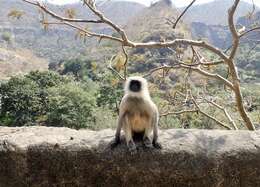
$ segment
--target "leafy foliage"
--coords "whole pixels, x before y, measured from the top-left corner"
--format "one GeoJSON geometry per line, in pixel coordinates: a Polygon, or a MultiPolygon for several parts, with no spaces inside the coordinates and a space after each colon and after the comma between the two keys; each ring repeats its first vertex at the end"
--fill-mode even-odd
{"type": "Polygon", "coordinates": [[[16,77],[12,78],[6,83],[1,84],[0,90],[1,98],[1,119],[6,118],[7,125],[14,125],[21,126],[25,124],[29,124],[35,122],[37,116],[42,115],[43,107],[41,103],[40,90],[37,84],[33,81],[27,78],[22,78],[16,77]]]}
{"type": "MultiPolygon", "coordinates": [[[[82,81],[84,82],[92,80],[99,84],[99,87],[98,92],[96,92],[97,105],[100,107],[105,107],[105,106],[112,110],[118,109],[117,108],[118,102],[119,102],[123,93],[122,92],[122,85],[120,81],[110,72],[108,70],[101,67],[97,67],[96,63],[91,62],[90,60],[83,58],[77,58],[75,59],[69,60],[62,62],[63,66],[62,71],[61,69],[61,74],[66,75],[73,75],[76,79],[78,81],[82,81]]],[[[117,65],[122,63],[122,58],[124,57],[120,56],[114,59],[115,68],[118,68],[117,65]]],[[[93,91],[93,88],[89,89],[93,91]]],[[[120,67],[118,70],[122,69],[120,67]]]]}
{"type": "Polygon", "coordinates": [[[56,87],[52,87],[48,90],[49,96],[48,102],[47,119],[47,124],[50,126],[62,126],[79,129],[80,128],[90,127],[93,126],[93,118],[92,114],[95,107],[95,97],[86,91],[83,86],[78,83],[73,82],[68,84],[67,84],[56,87]]]}
{"type": "Polygon", "coordinates": [[[118,113],[118,109],[119,101],[120,101],[123,94],[122,85],[111,73],[108,73],[103,76],[102,85],[101,83],[100,88],[97,97],[97,105],[100,106],[106,106],[111,109],[114,110],[115,110],[115,108],[118,113]]]}
{"type": "MultiPolygon", "coordinates": [[[[35,71],[23,77],[13,77],[8,82],[2,83],[0,87],[1,101],[1,120],[6,124],[4,125],[12,126],[33,125],[39,123],[50,125],[61,126],[62,123],[65,126],[76,128],[86,127],[92,121],[91,112],[94,110],[95,104],[94,92],[90,90],[86,83],[75,82],[72,78],[61,76],[53,72],[41,72],[35,71]]],[[[95,88],[92,84],[88,86],[95,88]]]]}
{"type": "Polygon", "coordinates": [[[77,58],[75,59],[67,60],[63,62],[64,66],[61,72],[61,74],[65,75],[72,74],[76,79],[77,80],[82,80],[90,78],[90,79],[95,80],[97,79],[97,75],[93,72],[96,70],[96,64],[87,59],[81,58],[77,58]]]}
{"type": "MultiPolygon", "coordinates": [[[[4,123],[10,125],[37,124],[41,122],[46,125],[51,126],[64,126],[74,128],[82,128],[86,127],[94,129],[105,127],[113,126],[115,114],[114,109],[118,109],[118,104],[122,95],[122,84],[109,72],[104,67],[102,63],[96,64],[93,59],[97,60],[104,59],[104,51],[109,58],[115,50],[111,53],[111,48],[116,48],[116,46],[110,42],[104,43],[100,40],[103,49],[99,50],[95,49],[90,41],[90,46],[87,50],[76,45],[79,50],[77,54],[84,54],[90,51],[88,55],[88,59],[81,58],[66,60],[56,65],[57,59],[50,67],[67,76],[73,75],[69,78],[50,72],[41,73],[39,72],[33,72],[24,77],[17,78],[19,81],[14,82],[12,87],[11,80],[2,85],[7,85],[8,89],[3,89],[2,93],[4,104],[1,111],[1,118],[4,123]],[[7,108],[14,105],[12,109],[7,108]],[[22,90],[25,88],[30,90],[22,90]],[[105,124],[103,120],[107,120],[105,124]],[[19,91],[22,92],[19,96],[19,91]],[[7,105],[11,102],[10,106],[7,105]]],[[[156,97],[156,101],[159,106],[167,105],[171,105],[171,109],[178,111],[185,109],[188,100],[178,101],[169,95],[179,90],[184,96],[187,87],[197,93],[197,98],[200,102],[201,108],[215,118],[215,117],[224,122],[229,123],[220,112],[221,108],[215,109],[199,97],[206,95],[215,102],[225,107],[234,117],[236,122],[240,123],[237,115],[237,111],[234,111],[234,99],[228,90],[224,88],[222,81],[215,81],[204,79],[188,70],[182,70],[176,73],[166,69],[155,73],[150,78],[150,82],[159,86],[155,89],[151,89],[156,97]],[[230,101],[225,103],[222,101],[230,101]]],[[[188,38],[190,35],[185,24],[181,24],[178,28],[169,33],[169,25],[165,24],[165,16],[172,20],[176,15],[177,11],[167,4],[171,1],[162,1],[154,4],[142,12],[145,13],[131,22],[126,26],[126,30],[132,40],[145,42],[154,41],[160,42],[173,40],[176,38],[188,38]],[[139,34],[135,33],[137,30],[139,34]]],[[[179,59],[188,64],[192,62],[191,58],[185,58],[189,53],[187,46],[176,46],[173,48],[147,49],[139,48],[134,50],[129,53],[129,60],[131,63],[128,70],[129,74],[143,73],[147,72],[153,68],[164,65],[175,65],[179,59]]],[[[200,113],[192,111],[194,113],[184,113],[178,116],[169,116],[161,119],[161,126],[166,127],[191,128],[215,128],[217,120],[211,120],[200,113]]],[[[251,53],[251,46],[246,46],[240,50],[244,53],[238,57],[238,66],[247,72],[241,71],[240,72],[246,81],[259,74],[258,69],[258,60],[259,55],[256,47],[253,54],[246,57],[244,55],[251,53]],[[250,58],[250,63],[246,62],[248,57],[250,58]]],[[[75,34],[67,33],[66,39],[69,46],[68,48],[61,45],[64,40],[59,39],[64,36],[64,30],[60,36],[58,31],[59,38],[57,39],[58,53],[54,53],[52,48],[50,53],[64,55],[63,49],[67,49],[71,52],[69,47],[75,48],[70,37],[75,34]]],[[[231,78],[225,64],[216,68],[204,67],[209,73],[216,73],[224,77],[231,78]]],[[[120,54],[112,60],[114,69],[121,73],[124,69],[124,56],[120,54]]],[[[258,102],[257,96],[253,96],[249,102],[247,109],[249,113],[255,116],[256,107],[253,102],[258,102]]],[[[62,14],[70,18],[76,18],[80,12],[76,11],[72,8],[68,8],[62,14]]],[[[86,43],[86,33],[79,31],[75,38],[86,43]]],[[[41,44],[49,43],[51,47],[52,35],[50,31],[47,42],[41,42],[41,44]]],[[[208,59],[214,61],[217,57],[210,57],[210,55],[206,55],[208,59]]],[[[41,53],[47,48],[42,46],[38,48],[41,53]]],[[[224,35],[226,32],[215,32],[219,35],[224,35]]],[[[8,16],[15,17],[15,12],[8,16]]],[[[245,97],[250,99],[245,91],[245,97]]],[[[44,24],[46,29],[50,25],[44,24]]],[[[70,58],[71,54],[65,52],[70,58]]],[[[42,38],[42,32],[38,38],[42,38]]],[[[105,35],[108,31],[104,30],[105,35]]]]}
{"type": "Polygon", "coordinates": [[[12,38],[12,36],[10,32],[3,32],[1,37],[2,37],[3,40],[9,43],[11,42],[12,38]]]}

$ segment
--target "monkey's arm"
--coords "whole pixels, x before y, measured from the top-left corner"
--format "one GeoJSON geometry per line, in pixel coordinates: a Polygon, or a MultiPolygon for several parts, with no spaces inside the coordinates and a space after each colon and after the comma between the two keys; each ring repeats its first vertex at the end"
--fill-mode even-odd
{"type": "Polygon", "coordinates": [[[121,131],[123,124],[123,116],[119,114],[119,118],[117,123],[117,127],[116,131],[115,138],[111,145],[111,148],[115,148],[119,143],[120,145],[120,137],[121,131]]]}
{"type": "Polygon", "coordinates": [[[154,147],[158,149],[161,149],[162,147],[160,143],[158,143],[158,129],[159,117],[159,113],[157,109],[155,109],[155,114],[152,120],[153,130],[153,142],[152,142],[154,147]]]}
{"type": "Polygon", "coordinates": [[[119,143],[120,145],[120,138],[121,130],[123,126],[124,120],[124,114],[125,110],[124,105],[124,101],[125,99],[123,98],[120,104],[120,108],[119,115],[117,122],[117,127],[115,135],[115,137],[114,141],[111,146],[113,148],[117,146],[119,143]]]}
{"type": "Polygon", "coordinates": [[[117,127],[115,136],[115,140],[116,142],[120,142],[120,137],[121,131],[123,124],[123,116],[124,115],[120,114],[117,124],[117,127]]]}

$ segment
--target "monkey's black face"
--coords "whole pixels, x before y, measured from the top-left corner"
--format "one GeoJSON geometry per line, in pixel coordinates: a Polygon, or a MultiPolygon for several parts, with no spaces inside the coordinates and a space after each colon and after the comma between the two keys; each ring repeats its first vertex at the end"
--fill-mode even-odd
{"type": "Polygon", "coordinates": [[[138,92],[141,90],[141,82],[137,80],[131,80],[129,88],[131,90],[129,91],[138,92]]]}

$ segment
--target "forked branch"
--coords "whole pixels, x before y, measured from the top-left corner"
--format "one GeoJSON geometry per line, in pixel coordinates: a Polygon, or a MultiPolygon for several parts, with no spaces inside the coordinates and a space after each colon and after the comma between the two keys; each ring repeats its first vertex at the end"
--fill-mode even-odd
{"type": "MultiPolygon", "coordinates": [[[[114,41],[120,43],[123,48],[123,51],[126,58],[125,64],[124,75],[118,74],[122,79],[126,79],[126,68],[128,56],[125,47],[134,48],[173,48],[180,45],[193,46],[204,49],[209,51],[219,57],[217,63],[213,62],[202,61],[199,57],[197,64],[193,65],[186,64],[181,62],[176,65],[172,66],[166,66],[160,67],[151,71],[150,74],[160,69],[168,70],[172,68],[177,68],[188,69],[192,71],[196,72],[204,76],[219,80],[225,85],[229,87],[235,93],[236,103],[239,112],[246,125],[249,130],[254,130],[255,128],[251,120],[245,110],[243,103],[243,99],[240,88],[240,83],[238,74],[236,66],[234,60],[239,44],[240,38],[244,36],[250,32],[260,28],[255,28],[245,32],[241,34],[238,32],[234,23],[234,15],[240,1],[241,0],[235,0],[232,6],[228,12],[228,18],[229,28],[232,34],[232,46],[231,50],[230,55],[226,55],[223,51],[203,41],[199,41],[186,39],[175,39],[170,41],[158,42],[149,42],[145,43],[141,42],[134,42],[128,39],[125,31],[106,17],[99,11],[93,3],[93,1],[87,0],[83,0],[84,3],[95,16],[97,16],[97,20],[91,20],[71,18],[64,17],[57,14],[51,11],[44,5],[37,1],[29,0],[21,0],[39,8],[44,12],[59,21],[55,24],[63,24],[75,29],[85,34],[86,37],[95,37],[99,39],[99,40],[106,39],[114,41]],[[104,24],[112,28],[120,36],[116,37],[110,35],[93,32],[79,25],[78,23],[83,23],[104,24]],[[223,63],[227,64],[230,72],[230,80],[223,77],[218,74],[211,73],[204,70],[199,66],[204,65],[215,65],[223,63]]],[[[221,122],[217,120],[200,110],[199,106],[196,108],[202,113],[218,123],[221,124],[221,122]]],[[[179,20],[192,5],[196,0],[193,0],[186,10],[180,16],[179,20]]],[[[49,23],[45,20],[43,20],[44,25],[49,23]]],[[[228,129],[231,128],[227,126],[221,125],[228,129]]],[[[178,22],[177,20],[176,26],[178,22]]]]}

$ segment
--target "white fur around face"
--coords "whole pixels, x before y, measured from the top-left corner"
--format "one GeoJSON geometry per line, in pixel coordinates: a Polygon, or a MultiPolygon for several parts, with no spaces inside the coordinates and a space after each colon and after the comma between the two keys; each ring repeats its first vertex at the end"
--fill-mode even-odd
{"type": "Polygon", "coordinates": [[[124,89],[125,93],[126,94],[130,96],[137,97],[144,97],[144,96],[149,98],[150,97],[149,93],[147,80],[142,77],[138,76],[133,76],[128,78],[127,78],[124,89]],[[137,80],[141,82],[141,91],[139,92],[132,92],[129,88],[130,82],[133,80],[137,80]]]}

